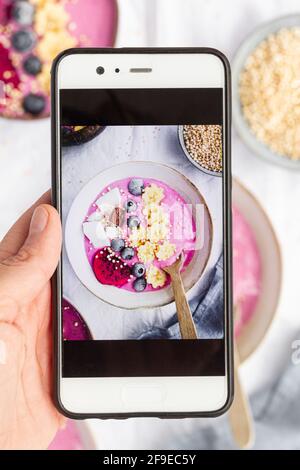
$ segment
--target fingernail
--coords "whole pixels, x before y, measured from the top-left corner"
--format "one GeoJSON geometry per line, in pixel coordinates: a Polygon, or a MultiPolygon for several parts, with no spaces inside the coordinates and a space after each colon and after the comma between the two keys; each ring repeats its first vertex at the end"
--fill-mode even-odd
{"type": "Polygon", "coordinates": [[[37,207],[34,211],[34,212],[31,219],[29,233],[31,234],[41,232],[44,230],[47,224],[48,218],[49,217],[48,213],[46,209],[42,207],[37,207]]]}
{"type": "Polygon", "coordinates": [[[6,364],[7,356],[6,347],[6,343],[2,340],[0,340],[0,365],[4,365],[6,364]]]}

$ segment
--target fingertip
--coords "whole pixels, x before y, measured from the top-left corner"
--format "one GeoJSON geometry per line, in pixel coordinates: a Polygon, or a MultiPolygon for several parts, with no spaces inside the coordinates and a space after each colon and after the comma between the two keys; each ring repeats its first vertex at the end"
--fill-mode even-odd
{"type": "Polygon", "coordinates": [[[51,247],[53,257],[58,259],[60,253],[62,240],[62,235],[61,222],[60,217],[56,209],[52,206],[48,204],[43,204],[43,208],[48,211],[49,217],[47,228],[48,247],[49,251],[51,247]]]}
{"type": "Polygon", "coordinates": [[[42,204],[38,207],[41,207],[47,211],[49,217],[48,222],[47,229],[50,229],[53,234],[54,235],[56,240],[60,240],[61,242],[61,222],[60,217],[57,211],[54,207],[49,204],[42,204]]]}

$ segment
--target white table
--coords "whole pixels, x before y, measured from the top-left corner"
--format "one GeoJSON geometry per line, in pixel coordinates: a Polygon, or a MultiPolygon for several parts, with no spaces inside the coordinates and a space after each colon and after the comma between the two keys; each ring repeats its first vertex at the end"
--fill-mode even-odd
{"type": "MultiPolygon", "coordinates": [[[[284,279],[282,297],[276,319],[265,340],[243,367],[242,374],[249,392],[256,390],[270,381],[291,356],[291,343],[300,327],[300,317],[298,311],[300,303],[300,292],[298,279],[300,228],[300,174],[270,165],[252,155],[233,131],[233,171],[257,197],[269,214],[281,244],[284,264],[284,279]]],[[[116,46],[211,46],[223,50],[231,60],[241,40],[261,22],[299,10],[299,2],[295,0],[186,0],[120,0],[119,29],[116,46]]],[[[36,122],[17,122],[0,120],[0,160],[2,171],[0,177],[1,194],[0,205],[0,234],[3,235],[12,222],[50,185],[50,144],[49,119],[36,122]]],[[[203,421],[197,420],[170,421],[150,420],[129,420],[122,422],[94,422],[89,425],[98,436],[98,446],[104,448],[163,448],[188,447],[189,435],[193,433],[193,426],[201,426],[203,421]]]]}

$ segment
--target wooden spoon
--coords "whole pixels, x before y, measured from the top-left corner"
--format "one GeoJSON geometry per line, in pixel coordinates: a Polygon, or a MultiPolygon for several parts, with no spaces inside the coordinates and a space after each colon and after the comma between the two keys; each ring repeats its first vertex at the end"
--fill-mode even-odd
{"type": "Polygon", "coordinates": [[[177,311],[178,320],[182,339],[197,339],[197,335],[195,326],[187,299],[180,273],[183,264],[184,258],[182,252],[172,265],[164,267],[164,271],[168,273],[171,277],[172,287],[174,295],[177,311]]]}
{"type": "MultiPolygon", "coordinates": [[[[240,449],[247,449],[251,448],[254,442],[254,430],[252,414],[248,398],[246,393],[242,385],[239,374],[240,359],[236,342],[234,339],[234,383],[235,391],[234,400],[229,412],[229,420],[233,436],[240,449]]],[[[239,309],[236,305],[234,309],[234,318],[236,321],[236,318],[239,313],[239,309]]]]}

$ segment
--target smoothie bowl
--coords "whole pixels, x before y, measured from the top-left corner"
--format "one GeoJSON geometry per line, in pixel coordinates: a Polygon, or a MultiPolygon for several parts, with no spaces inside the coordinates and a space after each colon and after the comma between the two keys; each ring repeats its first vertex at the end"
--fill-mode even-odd
{"type": "Polygon", "coordinates": [[[75,199],[66,220],[65,241],[68,257],[75,272],[83,284],[95,295],[109,303],[126,308],[151,307],[167,304],[173,301],[173,295],[168,275],[163,268],[169,266],[183,253],[184,261],[182,276],[186,291],[190,290],[200,278],[208,260],[212,239],[212,227],[210,215],[204,199],[196,187],[180,173],[170,167],[152,162],[128,162],[107,169],[88,182],[75,199]]]}
{"type": "Polygon", "coordinates": [[[279,244],[271,223],[268,217],[259,203],[255,198],[241,183],[234,179],[233,184],[233,281],[234,304],[239,308],[235,320],[235,336],[241,360],[244,361],[258,346],[263,339],[270,327],[274,318],[280,297],[282,271],[281,254],[279,244]]]}

